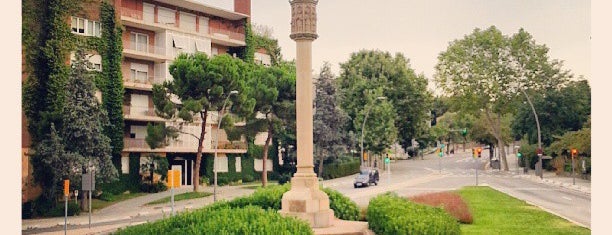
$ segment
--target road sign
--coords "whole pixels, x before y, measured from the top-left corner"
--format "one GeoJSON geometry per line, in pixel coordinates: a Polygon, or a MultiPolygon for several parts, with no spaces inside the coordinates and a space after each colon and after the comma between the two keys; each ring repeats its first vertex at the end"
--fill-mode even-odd
{"type": "Polygon", "coordinates": [[[181,181],[180,171],[176,170],[168,170],[168,187],[175,188],[176,188],[180,187],[181,183],[180,179],[181,181]]]}
{"type": "Polygon", "coordinates": [[[82,185],[82,189],[80,190],[89,191],[95,191],[95,178],[92,173],[87,173],[82,175],[82,181],[81,179],[82,185]]]}
{"type": "Polygon", "coordinates": [[[70,184],[68,179],[67,179],[65,180],[64,181],[64,196],[67,196],[65,197],[69,196],[69,184],[70,184]]]}

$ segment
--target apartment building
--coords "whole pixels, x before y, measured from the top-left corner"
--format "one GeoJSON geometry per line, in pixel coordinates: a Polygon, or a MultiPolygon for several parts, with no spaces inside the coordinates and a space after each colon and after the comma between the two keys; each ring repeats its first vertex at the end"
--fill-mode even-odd
{"type": "MultiPolygon", "coordinates": [[[[251,0],[234,0],[234,11],[227,10],[204,4],[195,0],[112,0],[116,13],[124,28],[122,37],[123,55],[121,69],[124,82],[124,145],[120,173],[128,174],[130,170],[130,158],[140,157],[140,164],[146,164],[147,157],[152,153],[167,158],[172,169],[181,171],[182,185],[192,185],[192,171],[198,144],[197,139],[190,135],[200,136],[201,125],[206,125],[205,142],[203,146],[203,153],[213,153],[219,115],[215,112],[210,112],[206,123],[196,122],[184,126],[182,131],[189,134],[181,134],[177,141],[171,141],[170,145],[164,148],[152,149],[145,142],[147,124],[167,121],[155,115],[152,97],[152,85],[172,80],[169,70],[170,65],[179,53],[193,53],[200,52],[212,56],[223,54],[231,54],[238,48],[246,46],[245,37],[245,23],[250,18],[251,0]]],[[[79,14],[72,16],[69,23],[74,34],[90,37],[99,37],[101,33],[99,7],[93,4],[79,14]]],[[[228,141],[224,130],[219,131],[218,172],[228,171],[228,157],[236,158],[235,171],[240,171],[240,155],[247,152],[246,141],[228,141]]],[[[270,58],[264,50],[256,50],[256,60],[262,64],[270,64],[270,58]]],[[[93,52],[87,52],[92,53],[89,58],[96,70],[103,70],[100,56],[93,52]]],[[[21,144],[25,161],[29,145],[25,117],[22,130],[26,145],[21,144]]],[[[264,144],[265,132],[256,137],[256,144],[264,144]]],[[[28,177],[28,167],[26,163],[24,176],[28,177]]]]}

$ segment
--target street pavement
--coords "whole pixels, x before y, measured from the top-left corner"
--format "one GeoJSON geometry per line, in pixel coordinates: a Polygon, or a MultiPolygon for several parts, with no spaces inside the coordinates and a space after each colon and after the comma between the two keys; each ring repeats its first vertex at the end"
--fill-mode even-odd
{"type": "MultiPolygon", "coordinates": [[[[488,168],[488,150],[478,162],[471,157],[471,153],[460,153],[440,158],[433,154],[427,155],[422,159],[392,161],[390,170],[381,170],[379,185],[362,188],[353,188],[354,175],[320,182],[323,186],[335,189],[349,197],[362,207],[367,207],[369,200],[376,195],[387,192],[394,192],[402,196],[413,196],[423,193],[456,190],[464,186],[476,185],[476,169],[478,165],[478,185],[486,185],[548,211],[584,227],[590,228],[591,181],[576,178],[575,186],[571,177],[556,176],[553,172],[545,172],[542,180],[531,170],[526,174],[516,165],[516,158],[513,154],[507,155],[510,171],[502,171],[488,168]]],[[[167,191],[123,201],[93,213],[91,230],[88,225],[88,213],[83,213],[79,216],[68,217],[68,234],[106,234],[122,227],[153,221],[169,216],[170,212],[170,203],[151,206],[144,206],[149,202],[168,196],[171,192],[167,191]]],[[[63,234],[64,217],[56,218],[22,220],[22,234],[63,234]]],[[[218,200],[226,200],[250,194],[255,190],[239,186],[218,187],[218,200]]],[[[202,198],[175,202],[175,210],[178,212],[200,208],[213,202],[213,196],[202,198]]],[[[191,191],[191,186],[177,190],[176,194],[191,191]]],[[[212,192],[212,187],[204,187],[201,191],[212,192]]]]}

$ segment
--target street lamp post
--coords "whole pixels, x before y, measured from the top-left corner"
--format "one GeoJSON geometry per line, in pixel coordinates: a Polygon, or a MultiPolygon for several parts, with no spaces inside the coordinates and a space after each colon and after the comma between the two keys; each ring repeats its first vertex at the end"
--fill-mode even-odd
{"type": "Polygon", "coordinates": [[[540,152],[541,148],[542,150],[541,137],[541,133],[539,121],[538,116],[534,107],[529,97],[525,91],[521,89],[520,88],[521,92],[526,96],[527,101],[531,108],[535,118],[537,130],[538,140],[538,157],[539,157],[538,161],[538,165],[540,165],[536,168],[539,169],[539,175],[541,179],[543,178],[543,174],[542,169],[543,168],[542,163],[542,155],[540,152]]]}
{"type": "MultiPolygon", "coordinates": [[[[361,161],[361,167],[363,167],[364,160],[363,158],[364,154],[364,150],[363,146],[365,127],[366,121],[372,106],[370,106],[372,105],[368,106],[366,110],[366,114],[362,125],[362,132],[360,144],[361,149],[361,153],[360,157],[361,161]]],[[[376,100],[385,100],[386,98],[387,97],[379,96],[381,97],[377,97],[376,100]]]]}
{"type": "Polygon", "coordinates": [[[219,122],[217,128],[215,142],[215,146],[213,163],[214,181],[214,187],[213,194],[214,202],[216,202],[217,198],[216,187],[217,189],[217,161],[219,136],[219,132],[220,130],[223,117],[223,111],[225,110],[225,106],[228,100],[232,94],[236,94],[239,92],[235,90],[232,90],[228,95],[224,101],[222,108],[219,112],[219,122]]]}

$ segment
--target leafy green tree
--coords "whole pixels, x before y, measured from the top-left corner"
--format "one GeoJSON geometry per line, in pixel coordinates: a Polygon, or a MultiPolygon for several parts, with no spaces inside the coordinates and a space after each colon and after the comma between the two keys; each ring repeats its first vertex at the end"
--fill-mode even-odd
{"type": "MultiPolygon", "coordinates": [[[[542,140],[542,145],[547,146],[554,142],[554,136],[560,136],[569,131],[575,131],[580,130],[591,114],[591,99],[590,86],[586,80],[572,81],[565,86],[558,89],[548,89],[544,93],[534,95],[533,100],[534,107],[537,111],[540,124],[542,140]]],[[[530,144],[537,143],[537,134],[536,123],[531,108],[526,104],[522,104],[518,110],[515,121],[512,125],[512,129],[514,136],[522,136],[526,134],[530,144]]]]}
{"type": "MultiPolygon", "coordinates": [[[[496,139],[499,147],[506,146],[503,136],[502,119],[505,114],[515,112],[518,102],[524,100],[523,93],[539,92],[543,90],[562,85],[570,75],[563,70],[560,62],[548,58],[548,48],[543,45],[538,45],[527,32],[522,29],[516,34],[511,37],[505,36],[496,27],[492,26],[485,30],[475,29],[470,35],[466,35],[463,39],[451,42],[448,48],[439,55],[435,79],[445,94],[456,100],[454,104],[456,109],[479,116],[483,115],[490,128],[491,133],[496,139]]],[[[508,170],[505,151],[500,151],[504,169],[508,170]]]]}
{"type": "Polygon", "coordinates": [[[358,115],[353,121],[353,125],[358,133],[363,133],[363,148],[371,151],[375,154],[383,154],[397,139],[397,132],[398,130],[395,125],[396,114],[394,108],[390,102],[386,100],[375,101],[376,97],[380,96],[367,96],[363,99],[370,101],[370,114],[369,114],[365,124],[365,131],[362,132],[363,123],[367,110],[363,110],[356,115],[358,115]],[[375,102],[379,102],[376,104],[372,104],[375,102]]]}
{"type": "MultiPolygon", "coordinates": [[[[179,133],[189,134],[198,140],[197,152],[193,172],[194,191],[198,191],[199,177],[206,123],[209,111],[221,112],[225,101],[231,91],[238,91],[238,94],[230,96],[228,104],[232,112],[241,116],[245,116],[251,113],[256,101],[248,96],[246,81],[248,70],[243,62],[228,55],[220,55],[209,59],[207,55],[202,53],[194,54],[180,54],[170,66],[170,72],[174,79],[170,82],[166,81],[161,85],[153,85],[153,100],[157,115],[170,121],[172,125],[161,124],[157,125],[148,125],[146,141],[151,148],[163,147],[168,145],[170,140],[176,138],[179,133]],[[197,122],[201,124],[200,134],[186,133],[181,130],[182,124],[197,122]]],[[[232,117],[224,118],[223,126],[233,126],[232,117]]]]}
{"type": "Polygon", "coordinates": [[[247,117],[247,124],[245,127],[248,136],[253,136],[260,132],[266,132],[267,136],[263,148],[262,159],[263,157],[262,183],[263,187],[267,185],[267,171],[268,167],[266,164],[269,153],[269,148],[276,135],[284,131],[287,118],[294,117],[295,109],[295,70],[288,66],[284,66],[274,65],[270,67],[258,65],[252,65],[253,71],[251,78],[249,79],[248,86],[250,87],[248,96],[255,101],[253,112],[247,117]]]}
{"type": "Polygon", "coordinates": [[[323,163],[326,158],[330,156],[336,157],[345,151],[344,143],[347,138],[347,134],[344,128],[349,118],[340,107],[337,100],[335,84],[333,82],[334,77],[331,71],[330,64],[326,62],[321,69],[319,76],[315,81],[316,91],[315,105],[314,124],[314,137],[315,153],[319,155],[318,175],[321,176],[323,169],[323,163]]]}
{"type": "Polygon", "coordinates": [[[569,151],[573,148],[577,149],[578,153],[582,156],[591,157],[591,135],[590,116],[589,121],[585,122],[583,128],[576,131],[569,131],[565,133],[559,137],[552,143],[548,149],[549,150],[558,156],[562,155],[564,152],[569,154],[569,151]]]}
{"type": "MultiPolygon", "coordinates": [[[[413,138],[418,138],[426,132],[432,100],[432,96],[426,89],[427,81],[423,75],[416,75],[409,65],[408,59],[403,55],[399,53],[394,56],[387,52],[363,50],[352,54],[350,59],[345,63],[341,64],[341,74],[338,79],[338,85],[342,107],[353,121],[354,125],[348,131],[361,130],[361,125],[354,121],[360,116],[365,114],[363,111],[370,100],[363,98],[373,92],[386,97],[395,115],[380,115],[373,110],[376,117],[387,116],[393,118],[395,129],[388,129],[389,133],[395,132],[402,147],[406,149],[411,146],[413,138]]],[[[387,122],[378,122],[373,125],[383,125],[387,122]]]]}
{"type": "Polygon", "coordinates": [[[111,150],[109,138],[103,134],[103,127],[108,121],[106,114],[95,97],[95,89],[92,74],[86,70],[87,62],[83,51],[79,49],[76,53],[76,60],[71,71],[71,75],[65,88],[67,93],[66,100],[66,106],[60,114],[63,126],[56,130],[55,124],[51,123],[50,132],[47,139],[35,146],[35,153],[32,161],[35,171],[34,175],[38,182],[42,183],[44,194],[44,198],[52,201],[56,198],[56,194],[62,179],[69,178],[74,186],[80,185],[80,175],[85,172],[91,167],[95,168],[97,182],[109,182],[116,179],[118,174],[111,160],[111,150]]]}

